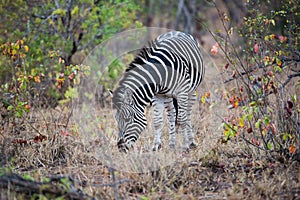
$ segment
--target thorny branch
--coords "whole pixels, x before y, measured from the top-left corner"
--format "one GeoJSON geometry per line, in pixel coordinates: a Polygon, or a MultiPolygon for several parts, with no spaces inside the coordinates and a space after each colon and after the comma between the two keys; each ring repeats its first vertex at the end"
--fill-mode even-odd
{"type": "MultiPolygon", "coordinates": [[[[227,83],[237,79],[258,69],[260,69],[270,66],[268,65],[261,64],[261,65],[251,68],[250,69],[239,73],[239,75],[231,78],[224,81],[224,83],[227,83]]],[[[294,58],[280,57],[279,59],[283,62],[283,66],[286,66],[287,65],[286,62],[291,61],[293,61],[297,63],[300,62],[300,58],[294,58]]],[[[291,76],[292,78],[300,75],[299,74],[299,73],[291,75],[289,75],[288,78],[288,82],[289,82],[291,78],[289,77],[291,76]]],[[[294,72],[300,72],[300,70],[294,69],[289,69],[294,72]]],[[[284,87],[286,85],[285,83],[284,87]]]]}

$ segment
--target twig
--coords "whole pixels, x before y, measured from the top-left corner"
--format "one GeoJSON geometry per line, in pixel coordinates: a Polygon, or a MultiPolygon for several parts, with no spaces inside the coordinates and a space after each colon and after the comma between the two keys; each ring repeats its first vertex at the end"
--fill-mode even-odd
{"type": "MultiPolygon", "coordinates": [[[[239,78],[256,70],[259,69],[265,68],[270,66],[271,65],[266,65],[262,64],[260,65],[259,65],[255,67],[250,68],[250,69],[243,72],[240,72],[238,76],[229,79],[224,81],[224,83],[227,83],[239,78]]],[[[279,59],[284,62],[283,63],[282,67],[283,67],[288,65],[284,63],[290,61],[300,62],[300,59],[294,58],[281,57],[279,59]]],[[[291,71],[296,72],[300,72],[300,70],[290,69],[291,71]]]]}
{"type": "Polygon", "coordinates": [[[288,79],[286,80],[285,81],[279,88],[279,89],[283,89],[292,79],[292,78],[300,76],[300,73],[298,73],[294,74],[288,75],[288,79]]]}
{"type": "MultiPolygon", "coordinates": [[[[75,181],[78,183],[87,186],[85,185],[89,186],[102,187],[108,187],[106,186],[111,187],[115,187],[117,185],[129,182],[130,182],[134,181],[130,179],[125,179],[117,181],[116,181],[112,183],[107,183],[97,184],[93,183],[89,184],[75,181]]],[[[117,192],[119,191],[114,191],[117,192]]]]}

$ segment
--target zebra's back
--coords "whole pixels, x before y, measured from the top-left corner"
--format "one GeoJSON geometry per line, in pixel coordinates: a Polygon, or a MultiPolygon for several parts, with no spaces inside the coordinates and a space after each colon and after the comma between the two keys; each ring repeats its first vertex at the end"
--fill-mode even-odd
{"type": "Polygon", "coordinates": [[[197,42],[191,35],[180,32],[170,32],[165,34],[161,35],[146,48],[144,48],[127,69],[123,79],[121,82],[125,85],[133,85],[134,88],[140,95],[146,97],[143,99],[147,102],[152,99],[155,94],[163,94],[167,96],[172,96],[183,91],[182,90],[184,85],[186,92],[194,91],[199,85],[203,78],[204,74],[203,60],[201,52],[197,42]],[[142,90],[141,86],[145,87],[142,90]]]}

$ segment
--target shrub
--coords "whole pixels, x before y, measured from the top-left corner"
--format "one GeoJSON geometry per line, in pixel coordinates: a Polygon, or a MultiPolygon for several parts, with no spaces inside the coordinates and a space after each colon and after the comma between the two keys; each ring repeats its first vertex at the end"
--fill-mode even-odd
{"type": "Polygon", "coordinates": [[[231,114],[225,117],[223,125],[224,129],[225,141],[238,137],[244,139],[246,146],[246,150],[256,149],[252,155],[257,158],[263,152],[268,158],[273,159],[279,156],[280,159],[293,157],[298,159],[300,144],[300,126],[299,119],[300,115],[299,98],[299,92],[300,82],[298,77],[300,77],[299,64],[300,60],[299,41],[300,36],[299,21],[300,16],[296,1],[282,1],[275,9],[270,2],[264,4],[259,1],[247,1],[248,14],[244,18],[243,24],[237,27],[230,27],[230,19],[217,8],[226,34],[218,33],[213,35],[218,43],[212,48],[211,52],[216,54],[219,48],[223,52],[227,62],[223,68],[226,80],[228,90],[224,96],[231,108],[231,114]],[[233,35],[239,35],[239,45],[234,44],[233,35]]]}

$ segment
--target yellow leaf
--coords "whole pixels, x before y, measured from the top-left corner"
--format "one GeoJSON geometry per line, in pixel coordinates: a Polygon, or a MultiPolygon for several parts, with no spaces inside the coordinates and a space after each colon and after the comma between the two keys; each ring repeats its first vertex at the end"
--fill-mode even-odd
{"type": "Polygon", "coordinates": [[[276,20],[272,19],[270,21],[273,26],[275,26],[275,21],[276,20]]]}
{"type": "Polygon", "coordinates": [[[241,118],[239,121],[239,125],[242,129],[244,126],[244,118],[241,118]]]}
{"type": "Polygon", "coordinates": [[[269,41],[269,36],[265,36],[264,39],[265,41],[269,41]]]}
{"type": "Polygon", "coordinates": [[[205,96],[202,96],[201,98],[201,102],[204,103],[205,103],[205,98],[206,100],[205,96]]]}
{"type": "Polygon", "coordinates": [[[77,14],[78,14],[79,9],[78,6],[75,6],[71,12],[72,17],[73,16],[77,14]]]}
{"type": "Polygon", "coordinates": [[[229,35],[232,35],[234,30],[233,30],[232,26],[228,32],[229,35]]]}
{"type": "Polygon", "coordinates": [[[40,83],[40,77],[38,76],[34,76],[34,81],[38,83],[40,83]]]}
{"type": "Polygon", "coordinates": [[[126,21],[123,26],[123,28],[127,29],[127,27],[128,29],[131,24],[131,22],[130,21],[126,21]]]}
{"type": "Polygon", "coordinates": [[[110,23],[114,23],[114,17],[110,17],[110,21],[109,19],[110,23]]]}
{"type": "Polygon", "coordinates": [[[12,55],[16,55],[17,53],[17,52],[14,48],[12,51],[12,55]]]}
{"type": "Polygon", "coordinates": [[[24,47],[25,52],[28,52],[29,50],[29,48],[26,44],[24,47]]]}
{"type": "Polygon", "coordinates": [[[237,101],[236,100],[233,104],[233,107],[236,108],[239,106],[239,102],[237,101]]]}

